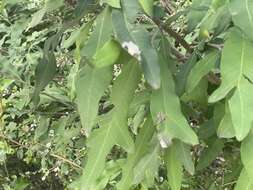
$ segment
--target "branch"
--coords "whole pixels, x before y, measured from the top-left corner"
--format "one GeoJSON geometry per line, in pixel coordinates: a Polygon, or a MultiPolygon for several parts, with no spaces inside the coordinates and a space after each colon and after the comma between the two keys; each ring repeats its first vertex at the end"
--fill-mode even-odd
{"type": "Polygon", "coordinates": [[[193,51],[192,47],[187,43],[189,42],[186,42],[182,36],[173,30],[170,26],[166,25],[159,20],[155,19],[153,19],[153,22],[160,28],[165,32],[171,36],[172,37],[188,51],[186,52],[192,53],[193,51]]]}

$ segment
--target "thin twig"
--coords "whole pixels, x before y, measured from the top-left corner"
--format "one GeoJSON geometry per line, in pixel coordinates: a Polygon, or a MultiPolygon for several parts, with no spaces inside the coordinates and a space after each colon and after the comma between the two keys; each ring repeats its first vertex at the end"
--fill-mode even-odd
{"type": "Polygon", "coordinates": [[[186,52],[192,53],[193,51],[193,50],[190,44],[189,45],[182,36],[176,32],[169,26],[160,21],[161,20],[156,19],[152,19],[154,23],[166,33],[172,37],[188,51],[186,52]]]}
{"type": "MultiPolygon", "coordinates": [[[[52,153],[50,153],[50,156],[62,161],[69,164],[70,165],[76,168],[81,169],[83,168],[70,160],[68,160],[68,159],[56,154],[52,153]]],[[[18,145],[20,147],[27,149],[29,149],[29,147],[22,144],[17,141],[14,140],[8,137],[3,134],[0,133],[0,137],[13,143],[14,144],[18,145]]],[[[43,146],[45,145],[43,145],[39,143],[38,143],[39,145],[43,146]]]]}

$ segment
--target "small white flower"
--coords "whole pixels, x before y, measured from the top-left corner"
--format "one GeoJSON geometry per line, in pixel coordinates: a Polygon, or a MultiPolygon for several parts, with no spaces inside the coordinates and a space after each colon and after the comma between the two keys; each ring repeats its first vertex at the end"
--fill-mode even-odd
{"type": "Polygon", "coordinates": [[[129,42],[124,42],[122,43],[122,47],[127,50],[129,54],[135,57],[140,61],[141,59],[141,52],[139,48],[136,44],[131,41],[129,42]]]}
{"type": "Polygon", "coordinates": [[[50,142],[46,144],[46,147],[49,148],[51,147],[51,143],[50,142]]]}

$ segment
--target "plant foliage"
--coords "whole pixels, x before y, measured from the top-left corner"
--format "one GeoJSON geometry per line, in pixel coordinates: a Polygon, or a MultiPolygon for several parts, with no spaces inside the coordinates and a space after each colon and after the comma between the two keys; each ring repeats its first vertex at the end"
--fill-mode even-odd
{"type": "Polygon", "coordinates": [[[253,1],[245,0],[77,0],[0,0],[0,176],[0,190],[48,189],[99,190],[106,189],[129,190],[166,189],[176,190],[185,189],[218,189],[253,190],[253,128],[253,1]]]}

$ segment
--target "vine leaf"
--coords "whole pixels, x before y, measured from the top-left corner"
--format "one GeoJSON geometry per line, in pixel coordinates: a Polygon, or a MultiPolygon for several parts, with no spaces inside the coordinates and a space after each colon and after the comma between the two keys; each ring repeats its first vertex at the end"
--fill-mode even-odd
{"type": "Polygon", "coordinates": [[[96,181],[103,171],[104,169],[106,156],[114,145],[119,145],[129,152],[134,152],[134,144],[132,139],[129,133],[128,128],[127,122],[129,105],[134,95],[135,90],[138,84],[141,77],[141,73],[138,64],[133,58],[128,64],[124,65],[122,72],[115,82],[113,86],[111,97],[111,102],[116,107],[104,117],[107,119],[102,122],[100,128],[93,132],[88,140],[88,160],[84,169],[84,173],[81,179],[81,190],[92,190],[96,181]],[[124,88],[121,87],[124,86],[124,88]]]}
{"type": "Polygon", "coordinates": [[[162,78],[161,88],[153,92],[151,98],[151,103],[150,107],[153,121],[157,122],[158,127],[160,132],[169,139],[177,138],[181,140],[186,143],[196,145],[194,144],[198,144],[198,138],[194,132],[189,126],[181,111],[179,98],[177,96],[175,91],[175,87],[174,80],[170,72],[167,67],[165,60],[161,57],[160,63],[161,71],[161,80],[162,78]]]}

